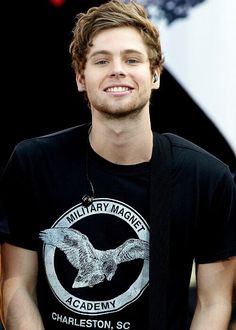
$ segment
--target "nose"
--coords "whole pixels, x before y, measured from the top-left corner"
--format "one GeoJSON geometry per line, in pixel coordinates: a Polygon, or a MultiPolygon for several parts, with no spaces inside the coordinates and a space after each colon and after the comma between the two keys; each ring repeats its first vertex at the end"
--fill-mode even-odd
{"type": "Polygon", "coordinates": [[[121,60],[114,60],[112,63],[111,71],[110,73],[110,77],[115,78],[113,77],[118,78],[124,77],[126,76],[126,72],[124,66],[124,65],[121,60]]]}

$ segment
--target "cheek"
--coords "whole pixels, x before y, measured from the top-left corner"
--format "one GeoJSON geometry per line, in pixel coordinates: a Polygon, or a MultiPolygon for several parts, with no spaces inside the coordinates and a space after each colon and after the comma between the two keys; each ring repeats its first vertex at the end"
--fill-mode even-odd
{"type": "Polygon", "coordinates": [[[99,75],[95,72],[94,74],[90,73],[90,74],[85,76],[85,82],[86,88],[92,90],[98,88],[99,88],[100,84],[101,84],[101,80],[100,75],[99,75]]]}
{"type": "Polygon", "coordinates": [[[146,85],[151,85],[152,79],[151,73],[149,69],[146,69],[145,68],[138,70],[133,70],[135,71],[131,72],[132,78],[138,82],[141,82],[146,85]]]}
{"type": "Polygon", "coordinates": [[[96,90],[96,83],[95,79],[88,79],[86,80],[85,81],[85,87],[88,94],[91,93],[91,92],[96,90]]]}

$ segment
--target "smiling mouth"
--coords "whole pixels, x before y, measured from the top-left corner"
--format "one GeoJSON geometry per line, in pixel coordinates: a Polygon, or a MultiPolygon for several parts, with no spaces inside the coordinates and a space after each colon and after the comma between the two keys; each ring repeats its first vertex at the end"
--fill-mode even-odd
{"type": "Polygon", "coordinates": [[[105,92],[110,93],[119,93],[128,92],[132,90],[132,88],[125,86],[116,86],[112,87],[109,87],[104,90],[105,92]]]}

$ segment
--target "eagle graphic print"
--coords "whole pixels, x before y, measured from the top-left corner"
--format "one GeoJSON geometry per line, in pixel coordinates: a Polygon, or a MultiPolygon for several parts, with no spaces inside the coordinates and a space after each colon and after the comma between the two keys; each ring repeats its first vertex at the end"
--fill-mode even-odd
{"type": "Polygon", "coordinates": [[[138,299],[142,294],[148,285],[149,279],[149,226],[143,217],[131,207],[119,201],[105,198],[96,198],[88,208],[79,204],[70,209],[54,222],[53,227],[44,229],[38,234],[43,243],[43,256],[47,278],[54,295],[65,308],[78,314],[93,316],[118,312],[138,299]]]}

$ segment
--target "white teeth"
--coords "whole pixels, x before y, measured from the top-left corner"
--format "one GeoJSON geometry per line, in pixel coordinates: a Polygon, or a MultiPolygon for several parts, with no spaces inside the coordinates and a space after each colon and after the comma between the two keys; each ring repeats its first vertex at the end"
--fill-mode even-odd
{"type": "Polygon", "coordinates": [[[124,92],[129,90],[129,88],[128,87],[118,86],[117,87],[113,87],[107,88],[107,92],[124,92]]]}

